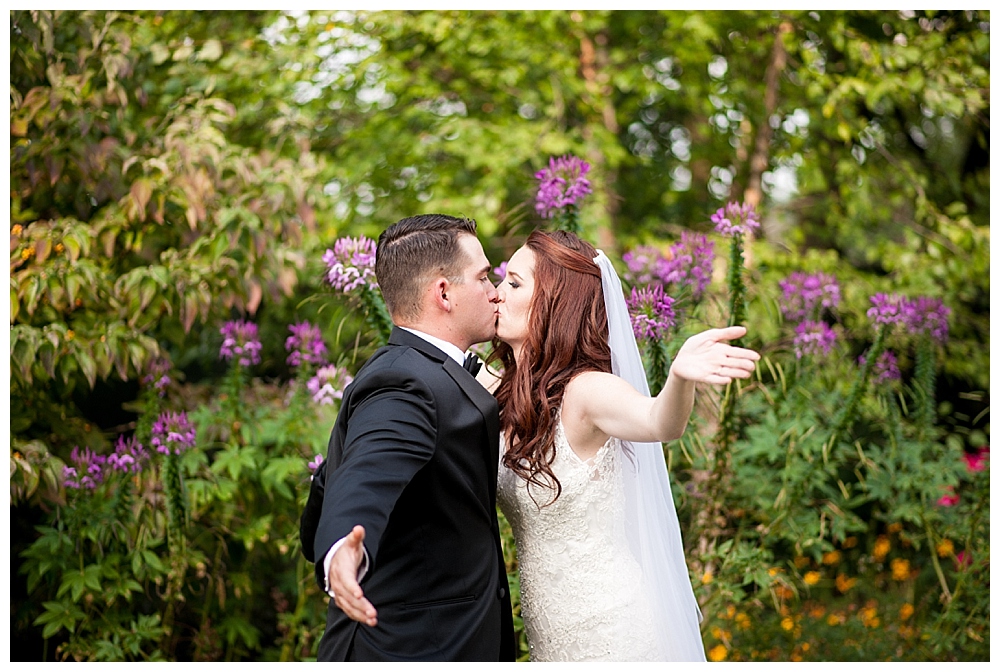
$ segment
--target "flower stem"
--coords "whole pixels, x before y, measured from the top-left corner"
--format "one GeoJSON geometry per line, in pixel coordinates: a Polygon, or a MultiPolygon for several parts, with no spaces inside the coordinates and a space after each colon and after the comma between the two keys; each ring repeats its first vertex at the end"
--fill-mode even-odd
{"type": "Polygon", "coordinates": [[[828,457],[829,450],[834,445],[840,433],[853,419],[854,414],[867,385],[876,362],[885,347],[886,325],[882,324],[878,327],[873,345],[865,356],[865,362],[856,378],[845,403],[835,420],[829,441],[823,446],[824,462],[828,457]]]}
{"type": "Polygon", "coordinates": [[[920,340],[916,350],[915,375],[915,380],[918,390],[919,408],[918,425],[920,439],[926,438],[930,433],[936,420],[935,403],[935,359],[934,344],[928,336],[924,335],[920,340]]]}
{"type": "Polygon", "coordinates": [[[379,346],[384,345],[388,342],[393,327],[393,323],[380,292],[369,285],[364,285],[361,289],[361,299],[365,309],[365,318],[371,328],[376,332],[379,346]]]}
{"type": "Polygon", "coordinates": [[[163,472],[164,489],[166,494],[168,514],[168,534],[175,542],[179,540],[185,524],[186,516],[179,466],[179,456],[170,451],[165,457],[163,472]]]}
{"type": "MultiPolygon", "coordinates": [[[[746,300],[746,288],[743,276],[743,244],[742,235],[737,233],[732,236],[730,246],[730,259],[728,273],[728,285],[730,292],[730,302],[729,309],[730,317],[729,326],[744,325],[747,317],[746,300]]],[[[734,339],[731,344],[737,347],[742,347],[742,339],[734,339]]]]}
{"type": "Polygon", "coordinates": [[[925,516],[922,516],[925,530],[929,544],[929,554],[943,592],[944,600],[946,605],[952,601],[952,594],[948,587],[946,579],[937,556],[935,539],[931,528],[925,516]]]}

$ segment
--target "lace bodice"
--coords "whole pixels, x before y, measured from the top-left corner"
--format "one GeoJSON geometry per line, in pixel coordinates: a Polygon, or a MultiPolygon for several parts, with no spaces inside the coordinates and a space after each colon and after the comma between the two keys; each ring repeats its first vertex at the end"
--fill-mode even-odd
{"type": "Polygon", "coordinates": [[[619,661],[654,660],[658,658],[652,630],[652,616],[644,595],[641,569],[632,556],[625,537],[622,467],[623,454],[619,440],[612,438],[586,463],[571,450],[561,422],[557,417],[553,471],[562,486],[561,495],[552,503],[555,490],[530,485],[501,463],[498,481],[498,502],[514,533],[521,578],[521,609],[532,661],[619,661]]]}

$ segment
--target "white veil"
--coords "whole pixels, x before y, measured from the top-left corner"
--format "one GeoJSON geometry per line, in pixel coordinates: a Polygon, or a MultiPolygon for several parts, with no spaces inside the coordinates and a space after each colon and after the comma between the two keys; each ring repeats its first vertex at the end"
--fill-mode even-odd
{"type": "MultiPolygon", "coordinates": [[[[685,559],[679,524],[672,496],[661,443],[629,442],[634,451],[633,461],[623,460],[626,515],[626,533],[631,550],[642,568],[646,590],[650,597],[655,620],[654,627],[664,661],[706,661],[699,625],[702,616],[693,592],[685,559]]],[[[594,262],[600,267],[608,321],[612,371],[646,396],[650,396],[647,379],[633,331],[621,284],[614,268],[605,254],[599,250],[594,262]]]]}

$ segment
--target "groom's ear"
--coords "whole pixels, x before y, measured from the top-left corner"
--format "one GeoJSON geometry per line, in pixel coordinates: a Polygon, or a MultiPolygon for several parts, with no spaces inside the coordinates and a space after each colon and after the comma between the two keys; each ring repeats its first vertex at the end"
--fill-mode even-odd
{"type": "Polygon", "coordinates": [[[440,277],[432,284],[432,296],[434,301],[434,305],[440,310],[444,312],[450,312],[453,307],[449,298],[449,293],[451,285],[446,277],[440,277]]]}

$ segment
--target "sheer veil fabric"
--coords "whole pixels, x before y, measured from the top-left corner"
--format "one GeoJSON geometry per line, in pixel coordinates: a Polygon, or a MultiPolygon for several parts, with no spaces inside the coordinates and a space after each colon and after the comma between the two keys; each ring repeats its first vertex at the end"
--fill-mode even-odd
{"type": "MultiPolygon", "coordinates": [[[[632,459],[623,459],[627,538],[634,556],[641,566],[653,609],[658,643],[665,661],[706,661],[699,625],[702,616],[693,592],[684,555],[681,533],[672,495],[661,443],[630,442],[634,453],[632,459]]],[[[647,379],[633,331],[621,284],[614,267],[602,250],[593,260],[600,268],[609,326],[609,339],[613,373],[627,381],[641,393],[650,396],[647,379]]]]}

